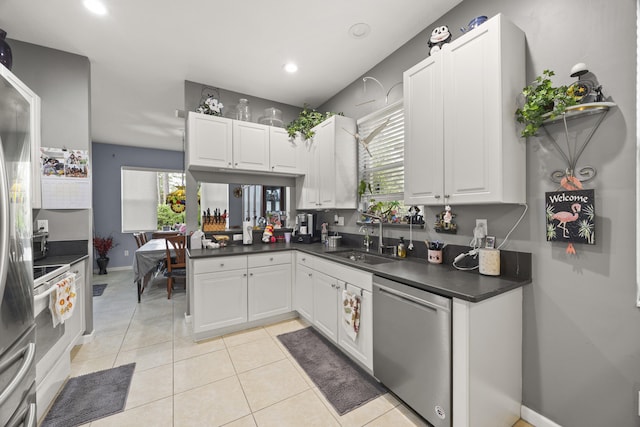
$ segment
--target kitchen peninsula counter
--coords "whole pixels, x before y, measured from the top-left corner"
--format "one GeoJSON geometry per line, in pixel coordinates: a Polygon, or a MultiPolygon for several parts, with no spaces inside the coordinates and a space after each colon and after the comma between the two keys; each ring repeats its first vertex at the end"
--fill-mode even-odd
{"type": "MultiPolygon", "coordinates": [[[[330,248],[319,243],[314,244],[286,243],[275,243],[273,244],[234,245],[216,249],[197,249],[188,251],[189,258],[196,259],[225,256],[261,254],[272,252],[287,251],[295,250],[375,274],[386,278],[447,297],[457,298],[471,302],[479,302],[531,283],[531,277],[519,278],[514,278],[499,276],[495,277],[482,275],[475,271],[460,271],[450,265],[438,264],[430,264],[426,260],[413,257],[403,259],[394,257],[392,262],[373,265],[356,262],[334,255],[338,252],[343,252],[355,249],[347,247],[330,248]]],[[[523,257],[525,262],[530,262],[530,257],[523,257]]],[[[525,270],[531,271],[530,265],[525,270]]]]}

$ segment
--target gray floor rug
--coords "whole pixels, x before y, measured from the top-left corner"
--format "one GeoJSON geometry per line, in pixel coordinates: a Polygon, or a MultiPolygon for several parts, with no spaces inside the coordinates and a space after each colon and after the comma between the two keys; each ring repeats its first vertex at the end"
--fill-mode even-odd
{"type": "Polygon", "coordinates": [[[107,284],[94,284],[93,287],[93,296],[101,296],[107,286],[107,284]]]}
{"type": "Polygon", "coordinates": [[[307,328],[277,336],[279,339],[318,387],[339,414],[343,415],[387,392],[386,388],[346,356],[328,340],[312,328],[307,328]]]}
{"type": "Polygon", "coordinates": [[[40,427],[71,427],[81,425],[123,411],[125,406],[133,373],[135,368],[135,362],[117,367],[69,379],[56,399],[40,427]]]}

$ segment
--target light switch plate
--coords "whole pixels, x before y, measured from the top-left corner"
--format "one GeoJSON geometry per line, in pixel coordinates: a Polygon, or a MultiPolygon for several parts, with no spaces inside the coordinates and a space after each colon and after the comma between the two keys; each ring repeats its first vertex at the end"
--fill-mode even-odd
{"type": "Polygon", "coordinates": [[[36,223],[37,230],[34,231],[43,231],[48,233],[48,220],[37,220],[36,223]]]}
{"type": "Polygon", "coordinates": [[[344,226],[344,217],[338,217],[337,220],[337,225],[340,226],[344,226]]]}

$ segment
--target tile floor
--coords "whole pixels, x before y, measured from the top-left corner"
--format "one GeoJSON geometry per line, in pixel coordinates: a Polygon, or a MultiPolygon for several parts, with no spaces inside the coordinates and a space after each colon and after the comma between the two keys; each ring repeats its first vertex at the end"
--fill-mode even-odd
{"type": "Polygon", "coordinates": [[[254,426],[359,426],[378,427],[427,426],[422,420],[391,395],[384,395],[340,417],[317,388],[277,339],[276,335],[309,326],[303,321],[296,319],[221,337],[196,344],[190,337],[189,325],[185,323],[186,293],[176,290],[171,300],[167,300],[164,279],[158,278],[144,293],[141,304],[137,303],[132,271],[112,271],[106,276],[93,275],[93,283],[109,283],[103,295],[93,299],[95,338],[91,343],[76,347],[72,353],[72,377],[136,361],[136,367],[124,412],[95,421],[84,426],[98,427],[153,426],[231,426],[235,427],[254,426]]]}

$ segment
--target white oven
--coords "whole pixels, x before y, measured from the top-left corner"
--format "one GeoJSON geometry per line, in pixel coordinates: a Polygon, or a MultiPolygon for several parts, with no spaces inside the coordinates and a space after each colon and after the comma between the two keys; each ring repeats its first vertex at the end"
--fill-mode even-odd
{"type": "Polygon", "coordinates": [[[76,317],[80,317],[79,310],[73,311],[71,317],[63,323],[55,322],[50,306],[50,302],[58,287],[58,283],[67,280],[75,281],[76,275],[70,271],[70,265],[63,265],[34,267],[34,314],[36,326],[36,393],[38,405],[38,419],[44,413],[60,389],[70,372],[70,364],[69,349],[71,336],[68,332],[68,327],[76,317]]]}

